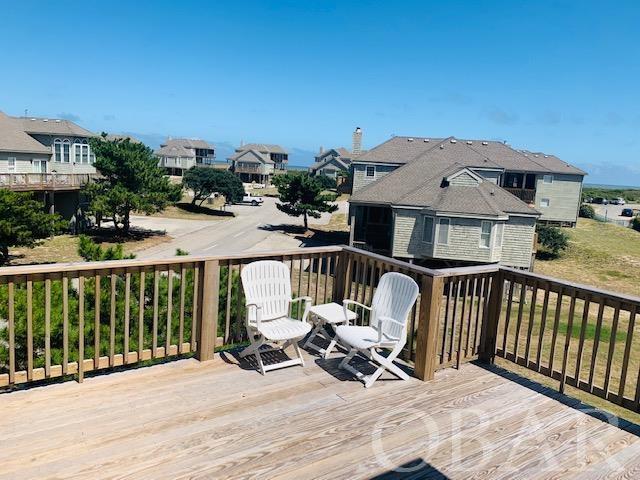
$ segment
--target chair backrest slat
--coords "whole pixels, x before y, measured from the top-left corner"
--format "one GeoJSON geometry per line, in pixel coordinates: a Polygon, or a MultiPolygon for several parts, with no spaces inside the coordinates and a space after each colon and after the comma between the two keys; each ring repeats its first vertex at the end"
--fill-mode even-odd
{"type": "Polygon", "coordinates": [[[383,324],[383,333],[389,337],[398,339],[403,338],[406,334],[407,323],[409,314],[417,299],[419,288],[416,282],[411,278],[406,275],[395,272],[390,272],[383,275],[380,280],[371,304],[372,312],[370,325],[377,329],[379,323],[378,318],[383,317],[388,317],[398,322],[401,322],[402,326],[397,324],[391,323],[383,324]]]}
{"type": "MultiPolygon", "coordinates": [[[[290,279],[290,271],[287,265],[281,262],[268,260],[253,262],[248,265],[242,270],[241,277],[247,304],[256,303],[262,305],[261,320],[269,320],[288,316],[292,293],[290,279]]],[[[256,312],[254,307],[250,307],[247,312],[248,320],[252,323],[256,318],[256,312]]]]}

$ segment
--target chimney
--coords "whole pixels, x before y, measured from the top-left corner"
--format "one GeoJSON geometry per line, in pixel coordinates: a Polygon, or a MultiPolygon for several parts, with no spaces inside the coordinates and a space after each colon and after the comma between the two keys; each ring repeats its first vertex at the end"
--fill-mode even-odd
{"type": "Polygon", "coordinates": [[[324,153],[324,149],[323,146],[320,146],[319,149],[319,155],[322,155],[324,153]]]}
{"type": "Polygon", "coordinates": [[[360,154],[362,150],[362,129],[359,127],[357,127],[354,132],[352,138],[353,139],[352,146],[352,153],[355,155],[360,154]]]}

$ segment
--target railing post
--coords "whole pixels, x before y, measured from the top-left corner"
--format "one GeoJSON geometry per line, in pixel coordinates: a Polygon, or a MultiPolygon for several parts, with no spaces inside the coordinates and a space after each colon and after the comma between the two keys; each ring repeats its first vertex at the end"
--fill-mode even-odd
{"type": "Polygon", "coordinates": [[[344,294],[346,284],[346,280],[348,271],[349,253],[343,250],[339,252],[337,269],[335,271],[335,277],[333,285],[332,299],[335,302],[341,303],[345,297],[344,294]]]}
{"type": "Polygon", "coordinates": [[[444,277],[423,275],[422,280],[419,310],[419,318],[415,359],[415,373],[418,378],[424,381],[433,380],[437,362],[437,345],[440,317],[440,312],[444,287],[444,277]]]}
{"type": "Polygon", "coordinates": [[[491,290],[487,309],[482,326],[480,343],[479,360],[488,363],[493,363],[495,356],[498,324],[502,307],[502,303],[504,283],[504,274],[502,270],[498,270],[492,279],[491,290]]]}
{"type": "Polygon", "coordinates": [[[201,287],[199,293],[201,305],[197,324],[197,346],[196,357],[201,361],[205,361],[213,359],[216,339],[217,335],[218,315],[219,299],[219,284],[220,270],[219,261],[216,260],[204,261],[204,266],[202,276],[200,283],[201,287]]]}

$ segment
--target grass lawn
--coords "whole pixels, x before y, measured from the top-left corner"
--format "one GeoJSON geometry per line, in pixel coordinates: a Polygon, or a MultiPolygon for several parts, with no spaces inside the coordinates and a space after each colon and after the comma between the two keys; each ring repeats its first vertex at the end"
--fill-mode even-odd
{"type": "Polygon", "coordinates": [[[640,268],[640,233],[631,229],[587,219],[579,219],[578,226],[574,229],[564,229],[570,235],[570,246],[558,259],[548,260],[537,259],[535,265],[535,272],[543,274],[553,276],[579,283],[591,285],[607,290],[640,296],[640,276],[637,272],[640,268]]]}

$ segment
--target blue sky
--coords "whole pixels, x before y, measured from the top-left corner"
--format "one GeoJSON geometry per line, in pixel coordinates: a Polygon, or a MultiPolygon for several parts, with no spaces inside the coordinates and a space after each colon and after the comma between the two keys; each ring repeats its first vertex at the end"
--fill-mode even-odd
{"type": "Polygon", "coordinates": [[[221,153],[242,140],[283,144],[294,151],[292,163],[308,163],[319,146],[349,146],[354,126],[363,127],[365,148],[374,146],[393,135],[448,136],[507,140],[513,146],[552,153],[591,172],[588,182],[640,185],[640,27],[640,2],[540,1],[213,1],[20,1],[0,0],[3,19],[3,43],[0,49],[0,110],[12,115],[65,116],[94,131],[131,132],[152,143],[167,135],[205,138],[220,145],[221,153]]]}

